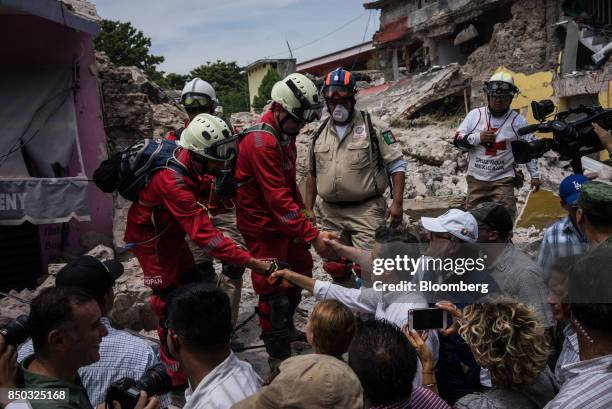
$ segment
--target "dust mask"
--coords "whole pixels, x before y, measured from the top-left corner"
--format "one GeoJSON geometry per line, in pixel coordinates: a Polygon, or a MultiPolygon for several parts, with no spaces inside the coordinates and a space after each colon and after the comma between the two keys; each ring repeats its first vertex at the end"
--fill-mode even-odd
{"type": "Polygon", "coordinates": [[[337,122],[342,123],[346,122],[348,120],[349,116],[349,111],[342,105],[337,105],[334,110],[332,114],[333,119],[337,122]]]}

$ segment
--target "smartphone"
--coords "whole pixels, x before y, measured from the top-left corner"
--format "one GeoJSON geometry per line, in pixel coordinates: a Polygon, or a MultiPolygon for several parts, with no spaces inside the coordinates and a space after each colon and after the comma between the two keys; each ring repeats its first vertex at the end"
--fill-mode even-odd
{"type": "Polygon", "coordinates": [[[408,315],[409,330],[417,330],[442,329],[447,328],[447,311],[437,308],[423,308],[421,309],[417,309],[409,310],[408,315]]]}

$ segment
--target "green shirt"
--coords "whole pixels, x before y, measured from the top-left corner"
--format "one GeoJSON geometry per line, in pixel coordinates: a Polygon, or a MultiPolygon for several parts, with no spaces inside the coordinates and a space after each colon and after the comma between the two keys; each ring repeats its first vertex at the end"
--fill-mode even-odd
{"type": "Polygon", "coordinates": [[[600,248],[607,248],[612,249],[612,235],[605,240],[597,246],[598,250],[600,248]]]}
{"type": "Polygon", "coordinates": [[[23,377],[25,389],[47,389],[51,388],[55,389],[60,388],[68,389],[68,401],[43,400],[29,401],[33,409],[93,409],[88,397],[85,389],[82,385],[80,378],[77,373],[75,383],[72,383],[64,380],[49,378],[49,377],[33,373],[27,370],[27,368],[34,358],[34,354],[23,360],[19,368],[23,377]]]}

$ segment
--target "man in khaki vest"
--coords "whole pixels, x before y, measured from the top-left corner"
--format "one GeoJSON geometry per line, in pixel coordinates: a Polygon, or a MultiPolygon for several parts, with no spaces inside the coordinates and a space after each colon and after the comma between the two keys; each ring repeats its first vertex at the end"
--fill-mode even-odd
{"type": "MultiPolygon", "coordinates": [[[[323,92],[331,117],[323,123],[313,138],[310,154],[305,206],[314,219],[313,209],[318,194],[317,216],[322,229],[341,233],[344,243],[362,249],[371,250],[374,242],[374,231],[388,219],[393,226],[402,223],[404,185],[406,166],[400,147],[390,130],[382,128],[382,133],[373,124],[369,113],[355,109],[356,82],[353,75],[348,71],[339,68],[326,75],[323,92]],[[389,210],[383,194],[389,185],[391,179],[393,200],[389,210]]],[[[335,281],[351,284],[354,279],[352,262],[343,259],[325,263],[324,268],[335,281]]]]}

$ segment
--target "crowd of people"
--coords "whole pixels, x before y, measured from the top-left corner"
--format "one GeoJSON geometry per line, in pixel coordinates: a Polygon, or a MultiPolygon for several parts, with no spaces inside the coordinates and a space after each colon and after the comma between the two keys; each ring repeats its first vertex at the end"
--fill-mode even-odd
{"type": "MultiPolygon", "coordinates": [[[[527,121],[509,107],[518,90],[509,72],[496,73],[485,85],[488,105],[470,111],[453,138],[456,147],[469,153],[467,210],[453,209],[437,217],[422,217],[419,228],[406,228],[403,212],[404,182],[407,163],[392,131],[356,107],[356,82],[353,73],[340,68],[324,76],[322,90],[302,74],[291,74],[273,86],[271,103],[257,125],[237,133],[215,114],[218,103],[212,85],[197,77],[186,84],[181,98],[189,117],[184,126],[166,135],[176,145],[170,166],[152,172],[129,211],[125,237],[143,269],[145,284],[154,290],[149,303],[159,319],[158,332],[161,346],[156,348],[129,333],[113,328],[107,316],[113,305],[113,284],[123,271],[121,263],[82,256],[59,270],[55,286],[42,291],[32,302],[28,322],[30,339],[18,348],[0,334],[0,388],[59,389],[69,392],[64,400],[31,400],[31,408],[120,408],[122,403],[108,397],[107,390],[120,379],[138,380],[162,364],[169,390],[184,391],[185,408],[427,408],[612,408],[612,287],[609,279],[612,262],[612,186],[579,174],[567,176],[559,186],[560,201],[568,215],[547,229],[535,261],[512,242],[516,213],[515,190],[525,179],[512,158],[510,141],[534,139],[516,132],[527,121]],[[262,338],[269,358],[270,376],[265,380],[233,352],[244,269],[250,268],[262,338]],[[296,185],[296,137],[307,123],[320,120],[325,105],[329,112],[311,141],[305,200],[296,185]],[[412,311],[434,307],[446,312],[446,324],[416,331],[409,320],[412,311]],[[293,319],[304,289],[317,299],[303,333],[293,319]],[[423,282],[437,285],[431,290],[383,291],[376,285],[423,282]],[[313,279],[311,248],[319,254],[331,279],[313,279]],[[379,262],[407,258],[423,262],[413,272],[379,262]],[[313,352],[292,357],[292,342],[309,342],[313,352]],[[465,260],[481,260],[483,268],[464,270],[465,260]],[[444,260],[463,269],[443,268],[426,260],[444,260]],[[474,293],[452,290],[459,285],[482,289],[474,293]],[[222,263],[219,276],[214,269],[214,259],[222,263]],[[390,206],[384,194],[391,190],[390,206]]],[[[134,408],[169,407],[170,394],[153,397],[142,391],[134,408]]],[[[536,159],[528,165],[533,190],[541,186],[536,159]]],[[[609,146],[610,133],[595,127],[605,147],[609,146]]]]}

